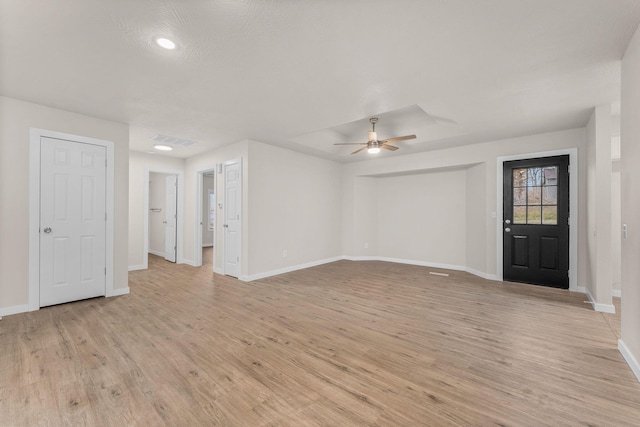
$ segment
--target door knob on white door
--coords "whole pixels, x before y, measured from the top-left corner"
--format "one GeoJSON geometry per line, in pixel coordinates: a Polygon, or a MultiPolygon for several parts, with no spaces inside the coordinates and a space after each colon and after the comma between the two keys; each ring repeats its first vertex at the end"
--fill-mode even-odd
{"type": "Polygon", "coordinates": [[[53,230],[49,227],[48,227],[43,230],[43,231],[48,234],[49,233],[53,232],[51,231],[53,230]]]}

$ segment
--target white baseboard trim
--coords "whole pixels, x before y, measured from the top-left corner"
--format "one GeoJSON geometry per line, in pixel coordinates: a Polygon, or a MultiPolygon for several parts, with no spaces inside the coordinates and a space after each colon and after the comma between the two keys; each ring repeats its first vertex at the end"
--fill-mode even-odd
{"type": "Polygon", "coordinates": [[[620,338],[618,341],[618,349],[627,363],[638,380],[640,382],[640,364],[623,341],[620,338]]]}
{"type": "Polygon", "coordinates": [[[621,298],[621,289],[616,289],[612,290],[612,296],[615,297],[621,298]]]}
{"type": "Polygon", "coordinates": [[[202,246],[203,248],[208,247],[213,247],[213,243],[203,243],[202,246]]]}
{"type": "Polygon", "coordinates": [[[189,265],[195,267],[200,267],[196,265],[195,261],[190,260],[188,259],[184,259],[184,257],[181,261],[181,263],[189,265]]]}
{"type": "Polygon", "coordinates": [[[478,276],[487,280],[499,281],[497,274],[490,274],[482,272],[481,271],[470,268],[465,268],[464,272],[465,271],[471,274],[478,276]]]}
{"type": "Polygon", "coordinates": [[[22,305],[12,306],[8,307],[0,308],[0,318],[2,317],[20,313],[27,312],[29,311],[29,307],[27,303],[22,305]]]}
{"type": "Polygon", "coordinates": [[[133,265],[135,266],[130,266],[128,267],[128,271],[134,271],[147,269],[148,268],[144,265],[133,265]]]}
{"type": "Polygon", "coordinates": [[[596,303],[594,299],[588,290],[584,290],[588,298],[590,303],[592,304],[594,311],[602,312],[607,313],[615,313],[615,306],[612,304],[604,304],[596,303]]]}
{"type": "Polygon", "coordinates": [[[569,291],[581,293],[586,294],[587,292],[586,287],[582,286],[578,286],[574,288],[570,288],[569,291]]]}
{"type": "Polygon", "coordinates": [[[162,252],[154,250],[149,249],[148,253],[161,257],[165,258],[165,252],[162,252]]]}
{"type": "Polygon", "coordinates": [[[445,269],[461,271],[467,271],[466,267],[455,265],[446,264],[429,262],[417,260],[410,260],[386,257],[378,256],[344,256],[337,259],[341,259],[355,261],[380,261],[404,264],[421,266],[445,269]]]}
{"type": "Polygon", "coordinates": [[[124,288],[120,288],[114,289],[105,297],[113,297],[118,296],[125,295],[130,293],[130,288],[128,287],[124,288]]]}
{"type": "Polygon", "coordinates": [[[452,270],[457,271],[467,271],[467,268],[463,266],[447,264],[430,262],[418,260],[410,260],[394,258],[386,257],[377,257],[378,260],[388,262],[420,266],[452,270]]]}
{"type": "Polygon", "coordinates": [[[375,256],[343,256],[342,259],[353,261],[380,261],[397,263],[429,267],[468,272],[469,273],[488,280],[499,280],[497,276],[498,275],[485,273],[474,269],[463,266],[430,262],[424,261],[400,259],[394,258],[375,256]]]}
{"type": "Polygon", "coordinates": [[[286,273],[316,266],[333,262],[342,260],[344,258],[340,256],[322,260],[296,265],[279,269],[256,274],[252,275],[244,276],[239,277],[239,281],[240,280],[248,282],[264,278],[286,273]]]}
{"type": "Polygon", "coordinates": [[[213,268],[213,272],[217,274],[224,275],[224,271],[221,268],[215,267],[213,268]]]}
{"type": "MultiPolygon", "coordinates": [[[[28,304],[23,304],[25,305],[20,305],[8,307],[0,308],[0,318],[11,315],[30,311],[28,304]]],[[[128,287],[122,288],[115,289],[108,295],[105,296],[107,297],[119,296],[122,295],[129,294],[130,291],[128,287]]]]}

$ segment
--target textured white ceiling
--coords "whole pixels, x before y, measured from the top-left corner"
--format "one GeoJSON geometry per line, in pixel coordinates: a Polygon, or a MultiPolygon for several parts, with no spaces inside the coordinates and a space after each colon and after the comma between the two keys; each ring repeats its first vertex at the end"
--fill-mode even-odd
{"type": "Polygon", "coordinates": [[[152,147],[155,133],[199,142],[194,146],[177,148],[171,155],[185,158],[222,145],[249,138],[341,161],[364,160],[368,155],[350,156],[350,149],[334,147],[332,143],[366,139],[370,116],[381,117],[377,129],[383,137],[416,133],[417,140],[404,143],[400,154],[514,136],[584,126],[592,106],[619,101],[620,61],[629,39],[640,22],[639,0],[324,0],[199,0],[0,0],[0,94],[132,125],[130,148],[144,152],[152,147]],[[165,51],[152,44],[155,36],[171,37],[178,45],[174,51],[165,51]]]}

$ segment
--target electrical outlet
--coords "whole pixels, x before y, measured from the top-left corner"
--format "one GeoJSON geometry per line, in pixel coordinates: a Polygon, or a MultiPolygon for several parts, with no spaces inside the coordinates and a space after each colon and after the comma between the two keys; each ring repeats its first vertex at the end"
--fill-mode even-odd
{"type": "Polygon", "coordinates": [[[369,244],[368,243],[364,243],[364,248],[367,249],[369,248],[369,244]]]}
{"type": "Polygon", "coordinates": [[[285,248],[283,251],[282,257],[283,255],[283,258],[286,258],[288,255],[287,251],[285,248]]]}

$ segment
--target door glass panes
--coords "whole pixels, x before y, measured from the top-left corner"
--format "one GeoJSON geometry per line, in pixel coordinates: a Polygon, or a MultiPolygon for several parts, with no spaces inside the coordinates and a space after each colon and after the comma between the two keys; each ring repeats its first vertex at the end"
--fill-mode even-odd
{"type": "Polygon", "coordinates": [[[526,188],[514,188],[513,191],[513,205],[516,206],[526,206],[527,202],[527,199],[526,188]]]}
{"type": "Polygon", "coordinates": [[[558,166],[547,166],[545,167],[537,167],[514,169],[512,181],[513,187],[513,224],[534,224],[557,225],[557,186],[558,166]]]}

